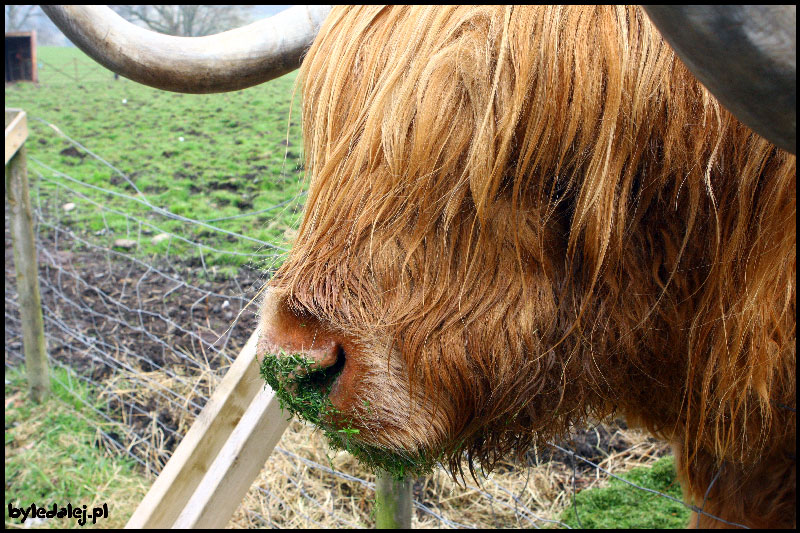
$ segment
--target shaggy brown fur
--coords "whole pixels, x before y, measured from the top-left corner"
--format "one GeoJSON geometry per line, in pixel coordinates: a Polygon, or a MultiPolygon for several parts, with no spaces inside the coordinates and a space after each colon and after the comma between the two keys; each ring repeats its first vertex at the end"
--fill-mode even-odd
{"type": "MultiPolygon", "coordinates": [[[[617,413],[674,443],[687,498],[724,519],[762,528],[795,525],[795,396],[796,160],[742,126],[686,71],[640,9],[617,7],[378,7],[334,8],[303,64],[303,118],[309,191],[304,220],[289,258],[271,282],[261,346],[311,347],[317,335],[344,348],[345,367],[330,397],[335,406],[357,417],[362,441],[398,450],[445,452],[454,472],[463,453],[487,469],[502,456],[557,436],[590,416],[601,418],[617,413]]],[[[700,526],[725,525],[704,516],[700,526]]]]}

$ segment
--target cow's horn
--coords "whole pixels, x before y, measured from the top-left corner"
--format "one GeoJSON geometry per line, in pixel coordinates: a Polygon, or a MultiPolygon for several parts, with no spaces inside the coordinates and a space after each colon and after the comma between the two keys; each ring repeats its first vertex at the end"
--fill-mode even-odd
{"type": "Polygon", "coordinates": [[[105,6],[43,6],[42,9],[72,42],[94,59],[109,69],[139,83],[170,91],[192,93],[207,93],[231,91],[246,88],[275,78],[299,67],[303,55],[310,45],[330,10],[330,6],[295,6],[273,16],[241,28],[205,37],[175,37],[152,32],[129,23],[105,6]]]}
{"type": "Polygon", "coordinates": [[[652,21],[690,70],[729,111],[745,124],[777,146],[796,154],[796,6],[758,5],[753,6],[733,5],[643,6],[652,21]]]}

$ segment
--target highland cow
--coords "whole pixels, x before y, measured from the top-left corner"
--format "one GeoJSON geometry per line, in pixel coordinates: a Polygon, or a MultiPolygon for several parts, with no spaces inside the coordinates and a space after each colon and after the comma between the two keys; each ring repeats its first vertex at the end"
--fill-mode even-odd
{"type": "MultiPolygon", "coordinates": [[[[462,458],[488,469],[503,456],[563,435],[588,419],[619,415],[672,443],[687,499],[713,516],[754,527],[795,526],[795,213],[796,157],[775,147],[736,120],[686,69],[638,7],[374,7],[334,8],[303,63],[303,122],[309,194],[297,240],[282,268],[272,277],[263,309],[260,354],[269,362],[291,352],[290,364],[314,363],[282,377],[316,375],[302,386],[318,388],[329,407],[316,413],[315,422],[329,429],[346,428],[350,447],[378,467],[444,464],[460,475],[462,458]]],[[[727,525],[704,514],[691,520],[702,528],[727,525]]]]}
{"type": "Polygon", "coordinates": [[[721,100],[709,93],[675,55],[641,9],[632,7],[442,6],[334,8],[305,6],[221,35],[188,40],[144,32],[96,6],[42,6],[74,43],[109,68],[139,82],[168,90],[199,93],[241,89],[293,70],[313,40],[303,64],[303,121],[309,194],[298,238],[282,268],[272,278],[262,310],[260,344],[262,372],[291,411],[302,414],[370,466],[398,474],[422,472],[440,462],[460,476],[463,458],[488,470],[502,457],[563,435],[583,421],[619,415],[673,444],[686,499],[704,509],[690,524],[701,526],[795,527],[796,166],[796,146],[796,39],[794,6],[649,6],[648,11],[693,71],[721,100]],[[778,148],[737,120],[724,106],[783,149],[778,148]]]}

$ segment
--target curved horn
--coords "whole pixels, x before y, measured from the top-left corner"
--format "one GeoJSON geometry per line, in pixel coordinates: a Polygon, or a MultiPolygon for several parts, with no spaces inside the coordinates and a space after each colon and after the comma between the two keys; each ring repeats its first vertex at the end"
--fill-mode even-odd
{"type": "Polygon", "coordinates": [[[717,99],[742,122],[780,148],[796,154],[796,6],[763,5],[759,6],[725,5],[687,6],[643,6],[649,17],[686,65],[717,99]]]}
{"type": "Polygon", "coordinates": [[[237,29],[205,37],[178,37],[161,34],[138,27],[126,21],[106,6],[43,6],[42,9],[70,40],[90,56],[107,68],[137,82],[157,88],[176,92],[195,93],[225,92],[246,88],[275,78],[299,67],[303,56],[330,10],[330,6],[295,6],[271,17],[237,29]]]}

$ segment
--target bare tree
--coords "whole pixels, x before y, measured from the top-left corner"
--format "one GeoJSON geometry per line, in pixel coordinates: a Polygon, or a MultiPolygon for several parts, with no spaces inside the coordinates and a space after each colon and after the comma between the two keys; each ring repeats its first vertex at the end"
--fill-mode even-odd
{"type": "Polygon", "coordinates": [[[41,11],[38,9],[38,5],[5,5],[5,32],[24,31],[32,30],[37,18],[41,15],[41,11]]]}
{"type": "Polygon", "coordinates": [[[214,5],[166,5],[154,6],[132,5],[123,5],[119,6],[110,6],[121,16],[130,22],[143,24],[155,31],[169,35],[184,36],[203,36],[229,30],[244,25],[251,20],[249,13],[251,6],[245,5],[220,6],[214,5]]]}

